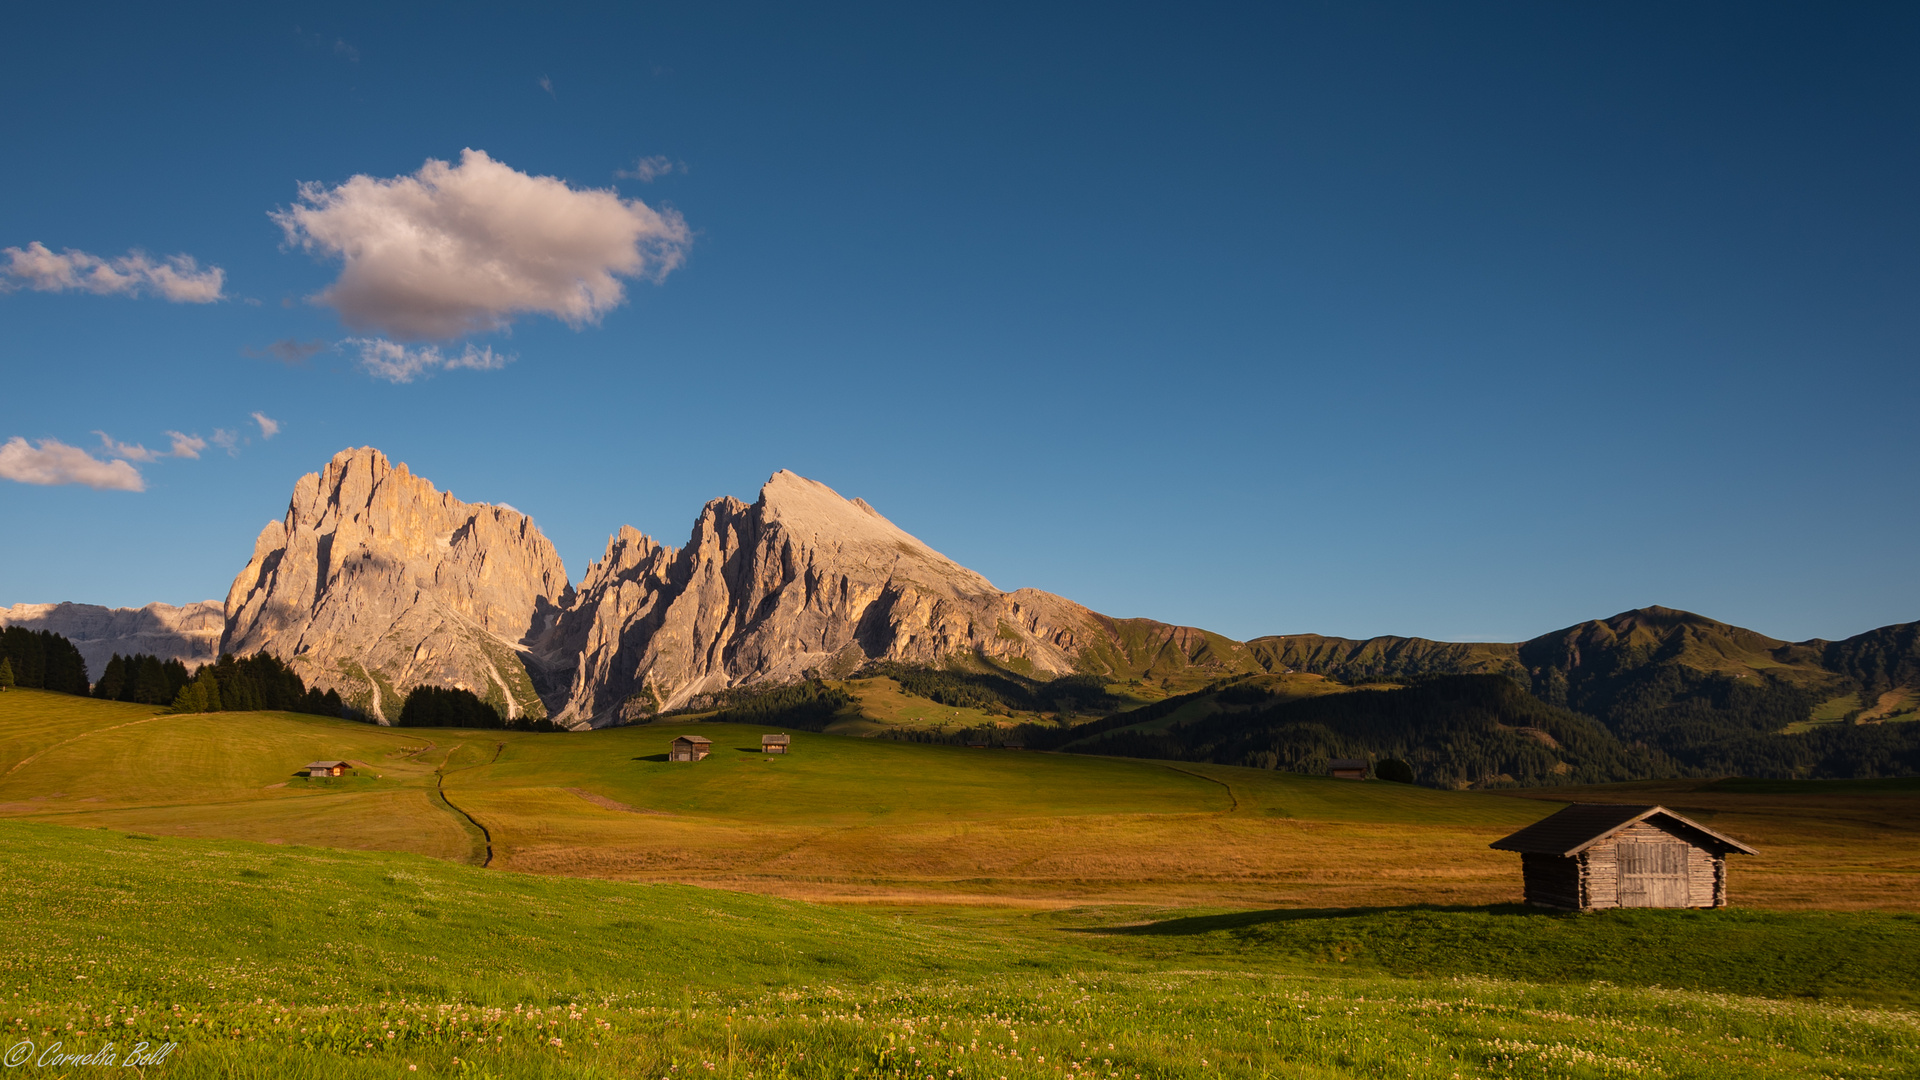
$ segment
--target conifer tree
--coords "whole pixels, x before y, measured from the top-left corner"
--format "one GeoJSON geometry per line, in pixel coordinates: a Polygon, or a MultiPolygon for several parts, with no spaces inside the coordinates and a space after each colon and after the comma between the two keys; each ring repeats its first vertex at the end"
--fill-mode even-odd
{"type": "Polygon", "coordinates": [[[191,682],[181,689],[171,705],[171,713],[195,713],[207,711],[204,706],[205,694],[203,685],[198,682],[191,682]]]}
{"type": "Polygon", "coordinates": [[[93,696],[106,700],[117,700],[125,686],[126,670],[126,662],[117,652],[112,655],[99,680],[93,688],[93,696]]]}
{"type": "Polygon", "coordinates": [[[15,679],[10,661],[4,656],[0,656],[0,690],[12,688],[15,684],[15,679]]]}
{"type": "Polygon", "coordinates": [[[138,658],[134,676],[129,680],[133,685],[130,699],[144,704],[165,704],[172,700],[164,667],[156,656],[144,655],[138,658]]]}

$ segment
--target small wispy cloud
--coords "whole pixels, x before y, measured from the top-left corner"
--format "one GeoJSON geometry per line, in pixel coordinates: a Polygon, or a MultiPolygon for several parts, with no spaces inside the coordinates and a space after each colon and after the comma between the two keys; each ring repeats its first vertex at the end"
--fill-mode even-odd
{"type": "Polygon", "coordinates": [[[511,362],[514,357],[494,352],[492,348],[467,344],[461,353],[445,354],[436,346],[408,347],[389,340],[350,338],[340,344],[355,347],[360,355],[360,364],[372,376],[396,383],[409,383],[421,376],[440,370],[462,369],[479,370],[498,370],[511,362]]]}
{"type": "Polygon", "coordinates": [[[202,270],[193,258],[182,253],[157,262],[140,250],[109,259],[72,249],[56,254],[39,241],[30,242],[25,248],[9,247],[0,250],[6,261],[0,268],[0,292],[27,289],[43,292],[83,291],[99,295],[138,295],[155,294],[175,303],[211,303],[223,299],[224,271],[216,266],[202,270]]]}
{"type": "Polygon", "coordinates": [[[634,179],[644,182],[650,182],[659,177],[677,172],[682,173],[686,172],[686,163],[672,160],[662,154],[639,158],[631,170],[617,170],[615,175],[621,178],[634,179]]]}
{"type": "Polygon", "coordinates": [[[273,342],[262,349],[246,347],[241,350],[243,355],[253,359],[272,359],[290,367],[303,365],[314,356],[328,348],[327,343],[318,339],[303,342],[293,338],[288,338],[273,342]]]}
{"type": "Polygon", "coordinates": [[[207,441],[196,434],[190,435],[175,431],[164,432],[171,439],[171,445],[168,455],[177,458],[198,459],[201,452],[207,447],[207,441]]]}
{"type": "Polygon", "coordinates": [[[282,427],[281,422],[268,417],[264,413],[257,411],[251,413],[251,417],[260,428],[262,440],[270,439],[279,433],[282,427]]]}
{"type": "Polygon", "coordinates": [[[240,442],[240,436],[236,430],[215,428],[210,440],[213,444],[225,450],[229,456],[237,456],[237,448],[240,442]]]}
{"type": "Polygon", "coordinates": [[[349,64],[358,64],[360,57],[359,49],[341,39],[336,38],[331,49],[335,55],[344,58],[349,64]]]}
{"type": "Polygon", "coordinates": [[[144,481],[137,469],[125,460],[104,461],[93,456],[85,450],[50,438],[31,444],[24,438],[16,436],[0,446],[0,478],[22,483],[47,486],[77,484],[100,490],[144,491],[144,481]]]}
{"type": "Polygon", "coordinates": [[[543,75],[540,79],[537,80],[537,85],[551,97],[557,100],[557,95],[555,94],[551,80],[548,76],[543,75]]]}
{"type": "Polygon", "coordinates": [[[93,433],[100,437],[107,456],[131,461],[148,462],[158,460],[161,454],[139,444],[118,442],[105,432],[97,430],[93,433]]]}

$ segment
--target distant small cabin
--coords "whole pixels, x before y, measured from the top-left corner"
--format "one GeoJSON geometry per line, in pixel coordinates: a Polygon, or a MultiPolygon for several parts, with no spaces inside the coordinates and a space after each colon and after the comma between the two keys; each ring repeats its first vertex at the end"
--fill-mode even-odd
{"type": "Polygon", "coordinates": [[[670,747],[669,760],[677,762],[689,762],[701,760],[711,753],[712,743],[708,738],[697,736],[682,736],[673,740],[670,747]]]}
{"type": "Polygon", "coordinates": [[[346,775],[352,771],[352,767],[347,761],[319,761],[310,763],[305,767],[310,777],[337,777],[346,775]]]}
{"type": "Polygon", "coordinates": [[[984,735],[973,735],[968,737],[967,746],[971,748],[989,748],[991,744],[989,738],[984,735]]]}
{"type": "Polygon", "coordinates": [[[1362,780],[1366,778],[1369,766],[1367,761],[1359,759],[1343,759],[1329,760],[1328,769],[1328,775],[1339,779],[1362,780]]]}
{"type": "Polygon", "coordinates": [[[1621,907],[1708,908],[1727,904],[1726,855],[1759,852],[1658,805],[1575,804],[1490,845],[1494,849],[1521,853],[1525,902],[1538,906],[1581,911],[1621,907]]]}
{"type": "Polygon", "coordinates": [[[788,754],[791,740],[789,735],[784,733],[762,735],[761,748],[763,753],[776,754],[788,754]]]}
{"type": "Polygon", "coordinates": [[[1002,748],[1010,750],[1025,750],[1026,747],[1023,739],[1016,737],[1005,739],[1002,743],[1002,748]]]}

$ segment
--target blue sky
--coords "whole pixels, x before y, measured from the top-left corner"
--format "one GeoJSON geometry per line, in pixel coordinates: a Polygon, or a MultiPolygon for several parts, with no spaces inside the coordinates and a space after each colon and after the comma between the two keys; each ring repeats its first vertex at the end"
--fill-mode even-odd
{"type": "MultiPolygon", "coordinates": [[[[40,244],[74,274],[104,266],[116,284],[58,289],[16,260],[0,301],[0,440],[24,439],[12,472],[108,484],[0,482],[0,604],[65,600],[121,605],[221,597],[296,480],[345,446],[373,444],[464,499],[507,502],[534,515],[577,577],[622,522],[679,545],[701,504],[790,468],[857,496],[1003,588],[1044,587],[1106,612],[1199,625],[1238,637],[1295,632],[1515,640],[1647,603],[1684,607],[1786,638],[1837,637],[1920,616],[1917,491],[1920,15],[1895,5],[1514,5],[982,6],[416,6],[281,8],[10,6],[0,19],[11,52],[0,117],[0,249],[40,244]],[[639,265],[593,264],[623,291],[567,312],[530,278],[468,303],[460,273],[441,283],[473,333],[422,334],[423,317],[313,301],[348,273],[344,255],[274,220],[362,182],[399,199],[431,158],[458,168],[470,148],[556,198],[634,222],[639,265]],[[390,340],[409,357],[491,356],[497,368],[418,369],[409,383],[377,377],[348,340],[390,340]],[[113,462],[98,432],[164,456],[179,434],[207,441],[195,456],[113,462]],[[99,465],[38,474],[50,441],[85,450],[99,465]],[[273,360],[274,342],[319,346],[302,364],[273,360]]],[[[523,267],[575,265],[544,250],[506,254],[523,267]]],[[[376,295],[402,271],[362,256],[376,295]]]]}

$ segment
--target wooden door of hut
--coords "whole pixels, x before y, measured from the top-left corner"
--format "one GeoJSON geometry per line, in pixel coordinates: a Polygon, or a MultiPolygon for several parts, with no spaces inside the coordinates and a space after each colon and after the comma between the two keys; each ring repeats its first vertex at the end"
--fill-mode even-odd
{"type": "Polygon", "coordinates": [[[1623,907],[1689,907],[1688,845],[1678,842],[1623,842],[1617,845],[1619,905],[1623,907]]]}

